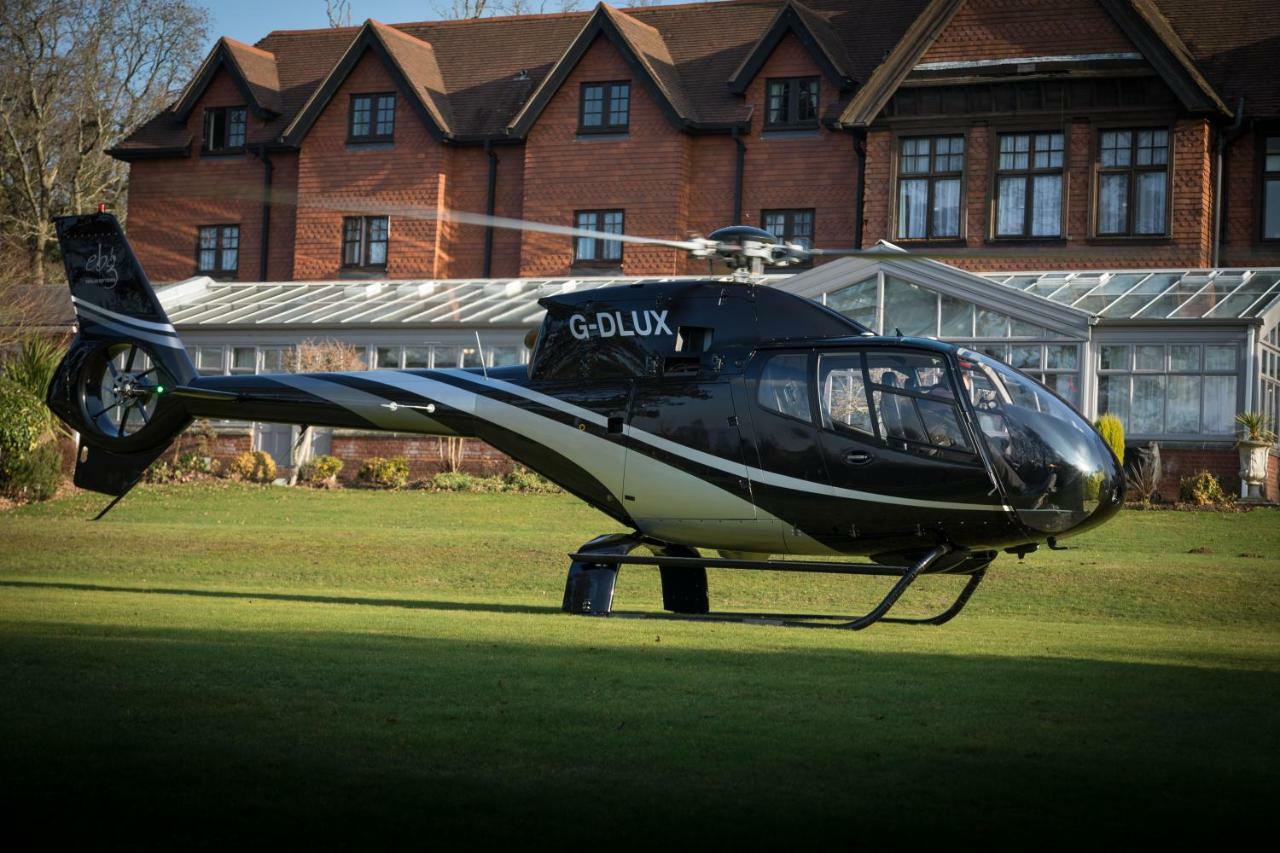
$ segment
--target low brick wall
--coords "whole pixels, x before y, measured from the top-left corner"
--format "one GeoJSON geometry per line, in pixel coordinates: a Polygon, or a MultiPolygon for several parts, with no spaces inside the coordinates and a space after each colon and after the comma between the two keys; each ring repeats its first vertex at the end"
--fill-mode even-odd
{"type": "MultiPolygon", "coordinates": [[[[1239,476],[1240,464],[1238,450],[1233,447],[1168,447],[1160,445],[1163,474],[1158,493],[1163,501],[1173,501],[1177,499],[1180,479],[1206,470],[1218,477],[1225,491],[1232,496],[1240,496],[1241,481],[1239,476]]],[[[1280,501],[1280,457],[1272,453],[1269,462],[1269,475],[1264,487],[1264,496],[1271,501],[1280,501]]],[[[1126,454],[1136,457],[1138,447],[1128,448],[1126,454]]]]}
{"type": "MultiPolygon", "coordinates": [[[[238,429],[231,431],[219,431],[210,441],[210,456],[225,465],[236,456],[252,449],[252,435],[248,430],[238,429]]],[[[199,437],[188,430],[182,434],[162,459],[172,458],[176,449],[177,455],[196,451],[199,445],[199,437]]]]}
{"type": "MultiPolygon", "coordinates": [[[[330,453],[344,461],[342,476],[346,480],[355,476],[363,461],[371,457],[404,457],[408,460],[411,479],[423,479],[448,469],[447,438],[395,433],[356,433],[338,432],[332,436],[330,453]]],[[[473,438],[463,439],[461,470],[469,474],[484,475],[503,475],[511,471],[515,464],[512,459],[484,442],[473,438]]]]}

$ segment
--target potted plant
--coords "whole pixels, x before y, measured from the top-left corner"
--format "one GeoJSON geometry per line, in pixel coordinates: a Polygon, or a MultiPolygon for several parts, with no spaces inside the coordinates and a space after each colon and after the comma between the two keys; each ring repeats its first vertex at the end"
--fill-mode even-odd
{"type": "Polygon", "coordinates": [[[1276,433],[1270,429],[1267,418],[1260,412],[1245,412],[1236,416],[1235,421],[1242,429],[1237,444],[1240,455],[1240,478],[1248,487],[1244,499],[1263,500],[1262,487],[1267,475],[1269,451],[1277,439],[1276,433]]]}

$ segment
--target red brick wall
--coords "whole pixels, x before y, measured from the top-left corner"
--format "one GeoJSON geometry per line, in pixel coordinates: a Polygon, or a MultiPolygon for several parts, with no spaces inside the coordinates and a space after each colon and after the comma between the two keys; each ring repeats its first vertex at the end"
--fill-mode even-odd
{"type": "Polygon", "coordinates": [[[1159,490],[1162,500],[1171,502],[1178,499],[1181,478],[1195,475],[1201,471],[1206,470],[1218,477],[1227,495],[1238,497],[1240,493],[1239,462],[1238,451],[1234,448],[1168,448],[1161,446],[1160,451],[1163,475],[1159,490]]]}
{"type": "Polygon", "coordinates": [[[1273,453],[1269,458],[1268,475],[1265,486],[1265,494],[1268,500],[1275,502],[1280,502],[1280,457],[1273,453]]]}
{"type": "MultiPolygon", "coordinates": [[[[1225,266],[1280,266],[1280,243],[1260,243],[1261,224],[1260,219],[1259,145],[1264,134],[1249,132],[1235,140],[1225,155],[1225,185],[1226,203],[1224,230],[1220,263],[1225,266]]],[[[1270,135],[1280,135],[1279,129],[1270,135]]]]}
{"type": "Polygon", "coordinates": [[[929,62],[1026,57],[1030,56],[1133,51],[1134,47],[1096,0],[967,0],[923,57],[921,62],[929,62]]]}
{"type": "MultiPolygon", "coordinates": [[[[331,453],[345,462],[341,476],[345,479],[354,479],[363,462],[372,457],[404,457],[409,461],[411,479],[425,478],[447,469],[442,447],[444,440],[440,438],[396,433],[352,433],[333,435],[331,442],[331,453]]],[[[462,470],[467,473],[484,475],[505,474],[510,472],[515,465],[511,459],[482,441],[470,438],[465,440],[462,470]]]]}
{"type": "MultiPolygon", "coordinates": [[[[341,269],[342,200],[407,208],[423,218],[391,212],[387,275],[392,278],[435,277],[439,274],[438,231],[436,219],[447,193],[446,159],[442,144],[436,141],[403,94],[397,91],[394,141],[390,146],[348,147],[349,96],[361,93],[393,91],[396,87],[381,60],[367,50],[304,138],[298,164],[298,192],[301,200],[327,198],[334,206],[298,208],[294,252],[294,277],[300,280],[337,278],[341,269]]],[[[349,215],[362,213],[358,206],[349,215]]]]}
{"type": "MultiPolygon", "coordinates": [[[[490,155],[481,147],[449,147],[446,159],[449,180],[446,193],[447,205],[450,209],[481,214],[486,212],[490,155]]],[[[484,267],[484,227],[447,221],[443,223],[441,268],[438,275],[452,278],[475,277],[482,275],[484,267]]],[[[499,145],[492,149],[498,161],[495,190],[495,216],[520,219],[523,206],[523,146],[499,145]]],[[[519,276],[521,232],[496,227],[493,231],[493,250],[491,274],[495,277],[519,276]]]]}
{"type": "MultiPolygon", "coordinates": [[[[992,164],[991,155],[1001,128],[979,124],[966,130],[965,228],[965,257],[949,257],[946,249],[937,250],[940,259],[961,267],[993,271],[1055,268],[1112,267],[1207,266],[1211,251],[1212,146],[1208,122],[1198,119],[1177,120],[1172,133],[1172,177],[1170,206],[1170,237],[1157,239],[1099,239],[1091,237],[1091,214],[1094,185],[1094,157],[1098,128],[1088,121],[1074,120],[1065,131],[1066,241],[1046,244],[1022,243],[993,244],[987,239],[991,228],[989,191],[992,164]],[[1000,253],[984,254],[982,250],[999,246],[1000,253]]],[[[892,180],[896,141],[888,128],[869,132],[864,243],[869,245],[879,238],[895,242],[892,231],[896,189],[892,180]]]]}
{"type": "MultiPolygon", "coordinates": [[[[847,133],[834,133],[821,126],[815,135],[798,137],[770,135],[763,131],[766,114],[766,84],[768,78],[821,75],[811,55],[794,35],[785,36],[747,89],[746,103],[754,106],[751,135],[746,141],[747,147],[743,197],[743,222],[759,226],[761,209],[814,208],[815,246],[852,247],[854,238],[857,162],[852,139],[847,133]]],[[[823,114],[840,100],[840,93],[825,76],[820,76],[819,105],[823,114]]],[[[710,179],[732,200],[732,170],[727,176],[716,175],[710,179]]]]}
{"type": "MultiPolygon", "coordinates": [[[[524,217],[533,220],[570,225],[576,209],[625,209],[625,230],[630,234],[659,236],[682,235],[688,227],[689,196],[685,193],[692,159],[690,138],[676,129],[640,79],[635,79],[618,50],[602,35],[589,48],[530,130],[525,147],[524,188],[524,217]],[[631,80],[629,130],[625,138],[577,137],[580,87],[583,82],[631,80]]],[[[520,274],[528,276],[563,275],[571,272],[572,250],[570,238],[530,232],[523,236],[520,274]]],[[[674,274],[684,268],[682,253],[659,247],[626,245],[623,250],[624,274],[674,274]]]]}
{"type": "MultiPolygon", "coordinates": [[[[245,105],[245,98],[227,72],[220,69],[190,114],[187,124],[193,154],[187,159],[144,160],[131,164],[126,230],[148,276],[156,283],[185,279],[195,274],[197,230],[200,225],[240,224],[241,237],[237,279],[251,281],[260,278],[260,249],[263,165],[255,155],[203,156],[198,152],[202,143],[204,110],[209,107],[245,105]]],[[[248,116],[248,145],[264,141],[263,122],[250,112],[248,116]]],[[[292,192],[286,168],[284,176],[278,173],[276,186],[292,192]]]]}

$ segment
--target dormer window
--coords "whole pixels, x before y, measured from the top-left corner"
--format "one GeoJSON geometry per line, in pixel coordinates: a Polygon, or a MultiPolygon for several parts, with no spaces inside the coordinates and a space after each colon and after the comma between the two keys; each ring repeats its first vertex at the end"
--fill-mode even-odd
{"type": "Polygon", "coordinates": [[[581,88],[579,133],[607,133],[626,132],[629,124],[630,82],[600,82],[598,83],[584,83],[581,88]]]}
{"type": "Polygon", "coordinates": [[[773,78],[766,81],[766,96],[767,104],[765,128],[771,130],[816,129],[818,125],[819,79],[814,77],[773,78]]]}
{"type": "Polygon", "coordinates": [[[204,114],[204,131],[203,152],[208,153],[238,153],[244,150],[247,128],[247,111],[245,106],[207,108],[204,114]]]}
{"type": "Polygon", "coordinates": [[[395,93],[375,93],[351,95],[349,119],[349,142],[389,142],[393,140],[395,117],[395,93]]]}

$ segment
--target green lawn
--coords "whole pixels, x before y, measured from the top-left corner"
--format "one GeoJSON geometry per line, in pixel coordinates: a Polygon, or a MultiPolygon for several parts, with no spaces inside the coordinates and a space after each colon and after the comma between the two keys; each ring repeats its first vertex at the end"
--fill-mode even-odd
{"type": "MultiPolygon", "coordinates": [[[[1280,513],[1130,513],[1058,551],[998,560],[967,611],[944,628],[880,625],[861,633],[648,619],[568,617],[558,611],[569,550],[616,525],[566,496],[500,496],[182,486],[140,488],[100,523],[87,521],[106,501],[88,494],[0,514],[0,773],[9,830],[90,839],[94,846],[220,847],[257,842],[368,847],[390,842],[651,845],[684,840],[752,846],[822,842],[1010,841],[1055,846],[1138,837],[1192,840],[1267,824],[1280,774],[1280,513]]],[[[712,572],[713,608],[856,614],[876,600],[888,580],[712,572]]],[[[616,603],[622,611],[660,611],[656,570],[623,568],[616,603]]],[[[945,605],[963,580],[928,577],[902,600],[904,613],[945,605]]]]}

